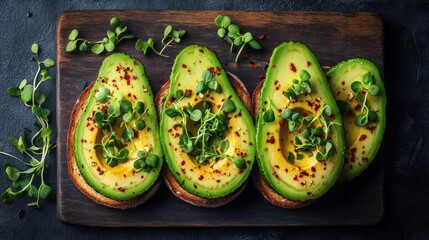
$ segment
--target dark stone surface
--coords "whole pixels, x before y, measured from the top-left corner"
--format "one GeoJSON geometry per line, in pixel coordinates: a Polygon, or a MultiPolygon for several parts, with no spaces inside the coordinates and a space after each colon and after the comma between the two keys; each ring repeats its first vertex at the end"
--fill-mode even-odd
{"type": "MultiPolygon", "coordinates": [[[[31,239],[54,238],[68,239],[101,237],[101,234],[111,238],[198,239],[294,239],[323,238],[327,239],[350,238],[365,239],[369,238],[382,239],[417,239],[428,238],[429,209],[426,204],[429,200],[429,189],[426,184],[429,180],[429,66],[428,62],[429,46],[429,1],[389,1],[385,0],[375,1],[365,0],[361,1],[343,0],[321,1],[290,0],[280,1],[150,1],[33,1],[2,1],[0,19],[1,28],[0,41],[0,109],[1,113],[0,128],[0,149],[7,152],[16,153],[8,144],[9,137],[19,135],[24,127],[32,128],[34,120],[29,111],[16,99],[8,96],[4,93],[9,86],[18,84],[24,78],[31,79],[35,70],[34,63],[30,62],[31,54],[29,48],[33,42],[39,42],[42,48],[42,57],[55,56],[55,24],[58,13],[65,10],[78,9],[211,9],[234,10],[321,11],[343,11],[347,12],[366,11],[381,13],[385,24],[385,83],[388,94],[388,125],[385,137],[386,160],[386,212],[384,221],[380,225],[365,227],[298,228],[224,228],[220,229],[200,228],[104,229],[64,225],[57,220],[55,198],[55,194],[43,204],[42,210],[27,209],[25,200],[19,201],[10,206],[0,204],[0,239],[31,239]]],[[[54,153],[47,161],[52,167],[48,169],[47,180],[56,192],[56,157],[54,153]]],[[[45,85],[44,89],[48,95],[47,106],[53,110],[55,106],[55,85],[51,83],[45,85]]],[[[3,192],[8,186],[2,171],[0,178],[0,188],[3,192]]],[[[0,163],[13,160],[0,156],[0,163]]],[[[55,121],[51,119],[51,124],[55,127],[55,121]]]]}

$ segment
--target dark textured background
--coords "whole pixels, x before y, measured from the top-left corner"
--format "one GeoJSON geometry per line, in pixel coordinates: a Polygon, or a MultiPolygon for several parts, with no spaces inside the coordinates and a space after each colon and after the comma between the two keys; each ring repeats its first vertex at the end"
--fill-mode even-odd
{"type": "MultiPolygon", "coordinates": [[[[9,137],[19,135],[24,127],[32,127],[34,120],[28,110],[16,99],[10,97],[5,94],[7,87],[18,84],[23,78],[31,78],[35,70],[34,63],[29,61],[31,56],[29,48],[33,42],[38,42],[43,49],[42,56],[55,57],[55,26],[58,13],[65,10],[88,9],[206,9],[239,10],[314,11],[341,11],[348,12],[363,11],[376,12],[382,15],[385,26],[385,79],[388,96],[388,126],[385,137],[386,197],[386,208],[385,219],[380,225],[367,227],[279,228],[191,228],[110,229],[93,228],[65,225],[59,222],[56,215],[55,192],[48,201],[44,202],[42,210],[26,209],[26,201],[19,201],[9,207],[0,203],[0,239],[23,239],[60,238],[67,239],[100,237],[104,234],[111,238],[190,239],[305,239],[318,237],[327,239],[350,238],[365,239],[369,238],[384,239],[416,239],[429,238],[428,222],[429,180],[429,66],[428,62],[429,46],[429,1],[375,1],[365,0],[361,1],[343,0],[317,1],[294,0],[284,1],[200,1],[86,1],[9,1],[0,2],[0,117],[0,150],[15,153],[8,143],[9,137]],[[18,217],[21,208],[24,212],[23,216],[18,217]]],[[[56,158],[53,154],[47,162],[52,166],[48,171],[47,179],[56,191],[56,158]]],[[[43,87],[48,94],[47,106],[53,110],[55,106],[55,87],[53,81],[43,87]]],[[[0,190],[7,189],[6,180],[0,172],[0,190]]],[[[1,165],[10,159],[0,156],[1,165]]],[[[55,120],[50,123],[55,127],[55,120]]]]}

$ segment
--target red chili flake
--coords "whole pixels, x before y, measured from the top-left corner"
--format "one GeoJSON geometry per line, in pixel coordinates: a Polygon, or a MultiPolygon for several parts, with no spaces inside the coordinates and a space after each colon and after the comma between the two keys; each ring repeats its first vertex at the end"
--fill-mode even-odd
{"type": "Polygon", "coordinates": [[[240,137],[240,133],[237,131],[233,132],[239,137],[240,137]]]}
{"type": "Polygon", "coordinates": [[[312,64],[311,63],[310,61],[307,61],[307,65],[308,67],[312,64]]]}
{"type": "Polygon", "coordinates": [[[296,174],[293,179],[295,181],[299,180],[298,179],[298,176],[296,174]]]}
{"type": "Polygon", "coordinates": [[[183,63],[182,66],[182,68],[187,68],[187,65],[183,63]]]}
{"type": "Polygon", "coordinates": [[[266,140],[267,143],[274,144],[275,143],[275,139],[274,136],[271,136],[270,139],[266,140]]]}
{"type": "Polygon", "coordinates": [[[136,66],[139,64],[137,63],[139,62],[135,61],[132,63],[136,66]]]}
{"type": "Polygon", "coordinates": [[[376,127],[377,126],[369,126],[365,128],[370,131],[372,133],[373,133],[376,127]]]}
{"type": "Polygon", "coordinates": [[[214,67],[211,67],[207,68],[207,70],[213,73],[214,73],[214,67]]]}
{"type": "Polygon", "coordinates": [[[99,175],[103,175],[104,173],[104,171],[99,168],[101,167],[97,167],[98,176],[99,175]]]}
{"type": "Polygon", "coordinates": [[[164,82],[163,81],[163,78],[161,76],[158,81],[160,83],[164,82]]]}
{"type": "Polygon", "coordinates": [[[203,49],[199,49],[199,52],[204,53],[204,50],[203,49]]]}
{"type": "Polygon", "coordinates": [[[177,133],[174,135],[174,139],[175,138],[179,137],[179,133],[177,133]]]}
{"type": "Polygon", "coordinates": [[[305,186],[305,182],[303,181],[299,184],[301,184],[301,186],[305,186]]]}
{"type": "Polygon", "coordinates": [[[276,91],[280,89],[280,86],[276,86],[276,91]]]}
{"type": "Polygon", "coordinates": [[[279,169],[279,165],[275,165],[274,167],[278,169],[279,169]]]}
{"type": "Polygon", "coordinates": [[[345,85],[345,81],[344,80],[340,83],[343,85],[345,85]]]}
{"type": "Polygon", "coordinates": [[[363,97],[366,93],[366,91],[361,91],[361,95],[363,95],[363,97]]]}
{"type": "Polygon", "coordinates": [[[259,77],[260,80],[264,80],[266,77],[266,75],[265,74],[261,74],[259,77]]]}
{"type": "Polygon", "coordinates": [[[129,94],[126,96],[131,97],[131,93],[127,93],[129,94]]]}
{"type": "Polygon", "coordinates": [[[363,134],[359,137],[359,141],[363,141],[368,137],[364,134],[363,134]]]}
{"type": "Polygon", "coordinates": [[[182,166],[185,165],[185,161],[183,160],[181,163],[182,166]]]}
{"type": "Polygon", "coordinates": [[[217,105],[217,108],[220,109],[221,105],[217,105]]]}
{"type": "Polygon", "coordinates": [[[315,106],[314,110],[317,111],[320,107],[320,105],[319,104],[315,104],[315,106]]]}
{"type": "Polygon", "coordinates": [[[203,174],[202,176],[201,174],[199,177],[199,180],[203,180],[204,178],[203,174]]]}
{"type": "Polygon", "coordinates": [[[288,173],[288,169],[286,167],[285,172],[288,173]]]}
{"type": "Polygon", "coordinates": [[[222,180],[218,179],[216,181],[217,183],[221,183],[219,182],[222,180]]]}
{"type": "Polygon", "coordinates": [[[251,142],[250,141],[249,145],[253,146],[253,143],[251,142]]]}
{"type": "Polygon", "coordinates": [[[358,150],[356,148],[352,148],[351,151],[353,153],[354,153],[358,150]]]}
{"type": "Polygon", "coordinates": [[[282,128],[284,125],[284,121],[282,120],[280,120],[279,123],[282,128]]]}
{"type": "Polygon", "coordinates": [[[290,65],[290,70],[294,72],[296,72],[297,71],[295,66],[292,62],[290,65]]]}
{"type": "Polygon", "coordinates": [[[250,64],[253,69],[257,69],[257,64],[253,62],[250,62],[250,64]]]}
{"type": "Polygon", "coordinates": [[[265,34],[260,34],[262,35],[258,35],[257,37],[259,40],[263,40],[266,36],[265,34]]]}
{"type": "Polygon", "coordinates": [[[275,80],[274,83],[274,85],[277,85],[279,81],[277,80],[275,80]]]}
{"type": "Polygon", "coordinates": [[[94,127],[92,127],[88,130],[93,131],[94,131],[94,127]]]}
{"type": "Polygon", "coordinates": [[[315,167],[311,167],[311,171],[314,172],[316,172],[316,168],[315,167]]]}
{"type": "Polygon", "coordinates": [[[136,99],[137,99],[136,95],[133,94],[133,98],[136,99]]]}
{"type": "Polygon", "coordinates": [[[313,194],[311,192],[307,192],[307,195],[311,196],[309,195],[313,194]]]}
{"type": "Polygon", "coordinates": [[[364,157],[361,159],[365,162],[368,162],[369,158],[368,160],[368,157],[364,157]]]}
{"type": "Polygon", "coordinates": [[[302,178],[304,176],[309,176],[309,174],[305,171],[301,171],[300,174],[299,178],[300,176],[302,178]]]}
{"type": "Polygon", "coordinates": [[[120,187],[117,189],[121,192],[125,192],[125,189],[121,187],[120,187]]]}

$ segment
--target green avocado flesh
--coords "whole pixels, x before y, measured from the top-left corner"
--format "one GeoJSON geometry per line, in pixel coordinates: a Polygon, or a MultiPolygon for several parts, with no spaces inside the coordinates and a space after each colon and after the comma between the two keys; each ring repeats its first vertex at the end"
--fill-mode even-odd
{"type": "Polygon", "coordinates": [[[258,164],[261,171],[268,184],[280,195],[291,200],[302,201],[316,199],[325,193],[333,186],[341,172],[343,166],[345,142],[341,116],[327,81],[316,57],[305,44],[294,42],[285,42],[274,49],[260,95],[258,113],[256,143],[258,164]],[[323,126],[322,115],[329,125],[329,132],[320,136],[318,141],[322,142],[320,145],[298,150],[297,137],[304,142],[306,134],[304,130],[312,131],[317,128],[323,126]],[[301,77],[301,73],[306,71],[310,76],[311,91],[302,93],[294,99],[287,98],[285,94],[301,77]],[[291,110],[303,117],[314,118],[314,121],[305,121],[301,124],[297,119],[296,129],[290,130],[289,123],[282,114],[291,110]],[[271,108],[275,113],[273,122],[265,121],[264,112],[271,108]],[[327,157],[319,156],[319,151],[326,151],[331,153],[327,157]],[[327,150],[328,140],[333,147],[327,150]]]}
{"type": "Polygon", "coordinates": [[[374,63],[369,60],[361,58],[357,58],[341,62],[328,71],[327,78],[330,83],[331,88],[337,101],[348,104],[348,111],[342,114],[345,129],[346,143],[346,154],[344,167],[339,180],[349,180],[359,175],[368,167],[375,157],[381,144],[386,124],[386,95],[383,82],[380,76],[378,69],[374,63]],[[367,90],[363,90],[358,93],[354,92],[351,86],[354,81],[362,82],[364,75],[369,73],[373,76],[374,82],[378,87],[379,91],[375,96],[368,93],[366,104],[373,111],[378,115],[376,121],[369,121],[365,126],[358,126],[355,122],[356,117],[360,114],[366,114],[367,110],[363,106],[363,101],[358,100],[357,95],[362,93],[366,94],[367,90]]]}
{"type": "MultiPolygon", "coordinates": [[[[186,191],[203,198],[213,199],[225,196],[237,190],[246,180],[251,170],[254,161],[255,153],[254,143],[255,131],[251,116],[243,103],[231,85],[227,75],[215,53],[205,46],[191,45],[182,50],[178,55],[175,60],[170,77],[170,87],[163,108],[160,127],[161,138],[164,149],[166,161],[171,172],[175,179],[186,191]],[[195,154],[186,152],[181,146],[180,137],[185,131],[181,128],[186,124],[186,129],[195,137],[202,128],[202,123],[198,121],[185,120],[182,116],[171,117],[167,115],[168,109],[174,108],[181,109],[189,105],[196,109],[201,109],[204,102],[211,106],[211,114],[218,114],[222,111],[224,101],[229,99],[235,104],[235,110],[226,114],[228,123],[220,140],[228,142],[229,147],[224,151],[214,144],[208,143],[208,146],[214,146],[212,150],[229,156],[220,157],[201,162],[197,158],[195,154]],[[213,80],[221,86],[216,90],[211,90],[198,94],[196,89],[198,84],[202,79],[202,73],[212,72],[213,80]],[[242,164],[239,169],[233,161],[237,158],[242,158],[242,164]],[[178,97],[177,92],[188,93],[187,97],[178,97]]],[[[202,146],[195,146],[197,150],[202,146]]]]}
{"type": "MultiPolygon", "coordinates": [[[[83,107],[81,115],[77,121],[74,136],[74,152],[77,165],[87,183],[98,192],[107,197],[117,200],[127,200],[138,196],[144,193],[150,189],[156,181],[161,168],[161,161],[148,172],[138,171],[133,167],[134,160],[137,156],[137,151],[143,151],[155,154],[161,159],[163,155],[162,148],[160,144],[157,115],[153,100],[153,94],[150,86],[143,66],[141,62],[123,53],[115,53],[106,58],[103,62],[97,78],[83,107]],[[140,131],[134,128],[134,119],[129,124],[135,133],[135,137],[125,143],[125,147],[128,151],[129,160],[112,167],[108,165],[106,160],[103,156],[101,149],[94,149],[95,143],[100,143],[106,132],[97,127],[94,116],[95,111],[106,109],[108,102],[102,103],[96,101],[95,95],[101,87],[109,89],[113,97],[123,94],[123,99],[130,101],[133,107],[139,101],[143,102],[147,111],[142,117],[146,124],[146,127],[140,131]]],[[[113,128],[119,136],[125,129],[117,124],[113,128]]],[[[123,119],[121,115],[118,119],[123,119]]]]}

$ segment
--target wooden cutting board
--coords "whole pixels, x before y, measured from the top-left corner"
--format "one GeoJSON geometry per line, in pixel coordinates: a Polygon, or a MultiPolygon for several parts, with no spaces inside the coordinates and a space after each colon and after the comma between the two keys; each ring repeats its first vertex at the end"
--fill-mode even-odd
{"type": "Polygon", "coordinates": [[[198,208],[185,203],[174,197],[164,185],[147,203],[134,209],[128,210],[111,209],[97,204],[88,199],[75,187],[68,174],[67,166],[66,139],[71,111],[82,89],[80,85],[84,81],[88,84],[96,79],[101,62],[109,54],[95,55],[89,52],[66,53],[65,48],[68,41],[68,36],[72,29],[78,29],[82,37],[96,40],[104,38],[111,17],[118,16],[134,35],[141,38],[153,37],[159,50],[163,31],[166,25],[187,30],[187,35],[180,44],[176,44],[165,52],[171,58],[163,58],[151,53],[146,56],[134,50],[135,40],[120,42],[118,50],[125,52],[142,61],[145,67],[155,94],[168,78],[175,55],[184,47],[191,44],[203,44],[215,50],[225,69],[239,76],[251,93],[260,80],[274,47],[284,41],[299,41],[308,45],[318,57],[321,65],[332,66],[342,60],[355,57],[365,57],[373,60],[378,66],[383,77],[383,25],[379,15],[368,13],[298,12],[202,11],[182,11],[168,10],[162,11],[124,10],[122,11],[74,11],[64,12],[59,16],[57,26],[57,116],[58,138],[57,142],[58,192],[58,215],[61,222],[84,225],[122,227],[127,226],[293,226],[326,225],[368,225],[378,223],[382,218],[384,210],[383,197],[383,154],[381,150],[372,166],[358,178],[350,182],[338,184],[318,201],[302,209],[288,210],[272,206],[264,199],[250,181],[244,192],[236,200],[225,206],[214,209],[198,208]],[[263,50],[247,50],[246,54],[247,58],[241,58],[238,64],[234,62],[235,54],[230,54],[228,44],[217,36],[214,20],[218,14],[231,16],[233,22],[239,24],[244,32],[249,30],[255,37],[264,34],[265,38],[260,40],[263,50]]]}

